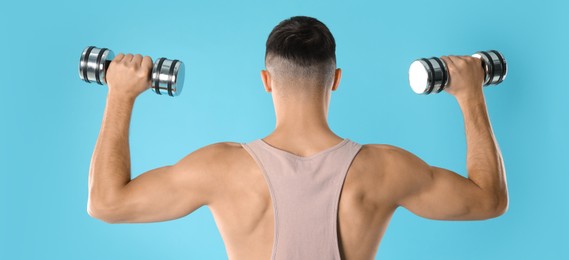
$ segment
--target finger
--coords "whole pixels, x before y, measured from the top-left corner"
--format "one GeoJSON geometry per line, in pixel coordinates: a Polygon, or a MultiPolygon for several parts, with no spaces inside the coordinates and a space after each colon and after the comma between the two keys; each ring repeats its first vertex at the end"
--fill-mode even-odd
{"type": "Polygon", "coordinates": [[[453,66],[454,67],[455,65],[453,60],[448,56],[442,56],[441,58],[447,65],[447,67],[453,66]]]}
{"type": "Polygon", "coordinates": [[[449,56],[449,58],[452,62],[453,63],[453,67],[458,68],[464,66],[464,65],[467,61],[463,57],[459,56],[449,56]]]}
{"type": "Polygon", "coordinates": [[[142,62],[142,55],[138,54],[137,54],[133,56],[132,62],[136,67],[140,67],[142,62]]]}
{"type": "Polygon", "coordinates": [[[473,61],[474,59],[476,63],[481,67],[483,67],[483,63],[482,59],[478,58],[472,57],[473,61]]]}
{"type": "Polygon", "coordinates": [[[121,62],[121,61],[124,57],[125,55],[123,53],[119,53],[113,60],[115,62],[121,62]]]}
{"type": "Polygon", "coordinates": [[[142,65],[141,63],[142,68],[145,68],[149,70],[149,71],[151,70],[153,65],[151,57],[147,56],[145,56],[142,61],[142,65]]]}
{"type": "Polygon", "coordinates": [[[447,56],[442,56],[441,59],[445,62],[449,74],[447,85],[450,88],[452,85],[452,78],[450,75],[453,74],[454,69],[455,71],[455,66],[454,62],[452,58],[447,56]]]}
{"type": "Polygon", "coordinates": [[[133,55],[129,53],[130,54],[126,54],[123,59],[122,62],[126,63],[130,63],[132,61],[133,57],[133,55]]]}

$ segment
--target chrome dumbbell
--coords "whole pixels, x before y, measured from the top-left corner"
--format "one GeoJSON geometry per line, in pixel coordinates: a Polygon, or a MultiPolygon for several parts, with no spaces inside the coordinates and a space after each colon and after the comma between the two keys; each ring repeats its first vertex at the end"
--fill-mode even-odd
{"type": "MultiPolygon", "coordinates": [[[[154,62],[151,74],[151,89],[156,93],[161,95],[166,94],[170,96],[177,96],[181,94],[185,76],[185,67],[182,61],[176,60],[171,60],[164,58],[160,58],[154,62]]],[[[101,85],[106,84],[106,72],[111,62],[114,57],[114,53],[110,50],[106,48],[98,48],[94,46],[89,46],[84,49],[80,58],[79,71],[79,75],[81,79],[88,83],[96,82],[101,85]]]]}
{"type": "MultiPolygon", "coordinates": [[[[427,59],[425,58],[419,59],[412,62],[409,69],[409,82],[413,91],[418,94],[422,94],[439,93],[447,87],[450,77],[445,61],[437,57],[432,57],[427,59]]],[[[496,85],[500,83],[506,78],[507,72],[507,64],[505,58],[500,52],[494,50],[480,51],[471,56],[481,59],[485,74],[485,77],[483,83],[484,86],[492,85],[496,85]]]]}

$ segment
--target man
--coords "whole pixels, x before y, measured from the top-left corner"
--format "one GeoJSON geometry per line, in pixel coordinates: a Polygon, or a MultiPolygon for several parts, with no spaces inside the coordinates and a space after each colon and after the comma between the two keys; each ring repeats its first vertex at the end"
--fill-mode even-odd
{"type": "Polygon", "coordinates": [[[441,220],[478,220],[496,217],[507,211],[508,199],[505,172],[501,155],[490,124],[482,90],[483,71],[479,60],[468,56],[442,57],[448,66],[452,81],[447,91],[457,99],[464,116],[467,144],[467,179],[449,170],[430,166],[409,152],[393,146],[377,144],[362,145],[337,135],[328,127],[327,114],[331,92],[338,88],[342,71],[336,68],[335,41],[327,27],[318,20],[308,17],[293,17],[278,24],[268,37],[266,48],[266,69],[261,72],[264,89],[272,95],[276,116],[276,129],[267,136],[249,143],[216,143],[194,151],[174,165],[151,170],[131,180],[128,135],[130,118],[136,97],[149,87],[149,72],[153,63],[149,57],[118,54],[111,64],[107,76],[109,89],[102,127],[94,150],[90,172],[88,211],[90,215],[109,223],[156,222],[180,218],[205,205],[210,208],[225,243],[229,259],[373,259],[378,249],[381,238],[396,207],[402,206],[422,217],[441,220]]]}

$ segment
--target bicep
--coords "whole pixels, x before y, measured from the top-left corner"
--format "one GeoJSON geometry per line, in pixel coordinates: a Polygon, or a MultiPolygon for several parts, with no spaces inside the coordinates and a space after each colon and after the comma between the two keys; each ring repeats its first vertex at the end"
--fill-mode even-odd
{"type": "Polygon", "coordinates": [[[404,191],[399,201],[399,205],[403,206],[415,214],[426,218],[440,220],[465,220],[488,219],[493,214],[487,205],[491,198],[477,185],[469,179],[462,176],[452,171],[442,168],[430,166],[417,157],[410,153],[404,151],[400,169],[397,174],[404,191]]]}
{"type": "Polygon", "coordinates": [[[144,173],[131,180],[122,190],[113,208],[113,223],[134,223],[166,221],[180,218],[189,214],[204,205],[208,204],[214,193],[215,186],[214,181],[214,172],[209,161],[210,154],[205,147],[187,156],[174,165],[157,168],[144,173]]]}

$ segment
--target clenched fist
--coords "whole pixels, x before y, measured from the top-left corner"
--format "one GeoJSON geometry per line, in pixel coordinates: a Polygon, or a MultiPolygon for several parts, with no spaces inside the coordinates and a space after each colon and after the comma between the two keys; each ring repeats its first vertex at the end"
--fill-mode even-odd
{"type": "Polygon", "coordinates": [[[148,56],[143,57],[142,55],[138,54],[134,55],[130,54],[125,55],[120,52],[112,61],[107,71],[106,79],[109,89],[109,95],[125,97],[134,99],[135,98],[150,87],[150,74],[153,66],[152,59],[148,56]]]}
{"type": "Polygon", "coordinates": [[[482,66],[482,61],[477,58],[469,56],[443,56],[442,58],[445,62],[450,75],[450,79],[448,86],[445,90],[446,91],[457,98],[467,98],[473,95],[481,95],[482,93],[483,84],[485,75],[482,66]]]}

